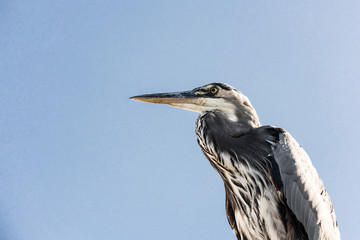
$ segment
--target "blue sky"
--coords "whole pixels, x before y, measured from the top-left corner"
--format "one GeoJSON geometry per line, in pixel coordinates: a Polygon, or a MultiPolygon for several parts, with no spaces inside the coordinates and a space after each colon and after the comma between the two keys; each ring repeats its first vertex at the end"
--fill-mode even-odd
{"type": "Polygon", "coordinates": [[[261,122],[282,127],[289,131],[307,151],[325,184],[334,205],[343,239],[357,239],[360,216],[359,170],[360,74],[360,3],[356,1],[291,1],[262,2],[233,0],[221,1],[173,1],[157,0],[135,1],[6,1],[0,1],[0,232],[0,238],[5,240],[46,239],[235,239],[225,216],[223,183],[197,146],[194,127],[197,114],[166,106],[141,103],[129,100],[129,96],[145,93],[186,90],[212,82],[226,82],[246,94],[258,112],[261,122]]]}

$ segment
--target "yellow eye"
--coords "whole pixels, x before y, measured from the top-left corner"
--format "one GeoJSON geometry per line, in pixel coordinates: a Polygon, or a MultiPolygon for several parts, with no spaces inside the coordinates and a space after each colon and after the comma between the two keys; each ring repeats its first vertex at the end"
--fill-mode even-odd
{"type": "Polygon", "coordinates": [[[213,87],[209,89],[209,92],[213,95],[217,93],[218,89],[215,87],[213,87]]]}

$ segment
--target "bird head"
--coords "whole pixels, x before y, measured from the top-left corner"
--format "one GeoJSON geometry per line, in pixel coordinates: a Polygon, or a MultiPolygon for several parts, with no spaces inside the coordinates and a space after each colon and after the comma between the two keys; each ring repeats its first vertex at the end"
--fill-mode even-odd
{"type": "Polygon", "coordinates": [[[259,127],[260,125],[257,115],[248,98],[234,88],[227,84],[221,83],[212,83],[194,89],[189,91],[163,93],[147,94],[135,96],[129,98],[134,100],[162,104],[168,104],[172,106],[192,111],[200,112],[213,111],[221,112],[225,116],[232,122],[240,122],[244,123],[246,122],[253,127],[259,127]]]}

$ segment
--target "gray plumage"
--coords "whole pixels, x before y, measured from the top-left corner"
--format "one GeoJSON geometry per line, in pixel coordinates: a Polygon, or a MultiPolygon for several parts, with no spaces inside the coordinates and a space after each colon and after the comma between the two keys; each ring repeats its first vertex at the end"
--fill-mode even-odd
{"type": "Polygon", "coordinates": [[[212,83],[190,91],[174,93],[150,94],[132,97],[132,99],[149,102],[169,104],[173,106],[200,112],[196,122],[196,133],[199,145],[207,158],[220,175],[224,182],[226,197],[226,209],[229,223],[238,239],[341,239],[334,211],[330,199],[317,172],[313,166],[309,157],[292,136],[283,129],[270,126],[261,126],[256,113],[249,100],[237,90],[226,84],[212,83]]]}

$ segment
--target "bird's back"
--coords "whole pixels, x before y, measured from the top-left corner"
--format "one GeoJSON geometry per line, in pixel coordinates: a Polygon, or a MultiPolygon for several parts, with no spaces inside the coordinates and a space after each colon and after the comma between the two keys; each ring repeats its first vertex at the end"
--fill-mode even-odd
{"type": "Polygon", "coordinates": [[[196,131],[199,144],[212,165],[218,172],[224,181],[226,196],[226,208],[229,222],[234,232],[238,239],[313,239],[306,231],[303,224],[299,220],[287,203],[284,194],[284,188],[282,180],[281,170],[274,156],[274,145],[279,144],[280,136],[284,134],[283,130],[269,126],[265,126],[251,130],[252,131],[242,132],[241,127],[223,117],[221,113],[215,112],[204,112],[198,117],[196,125],[196,131]]]}

